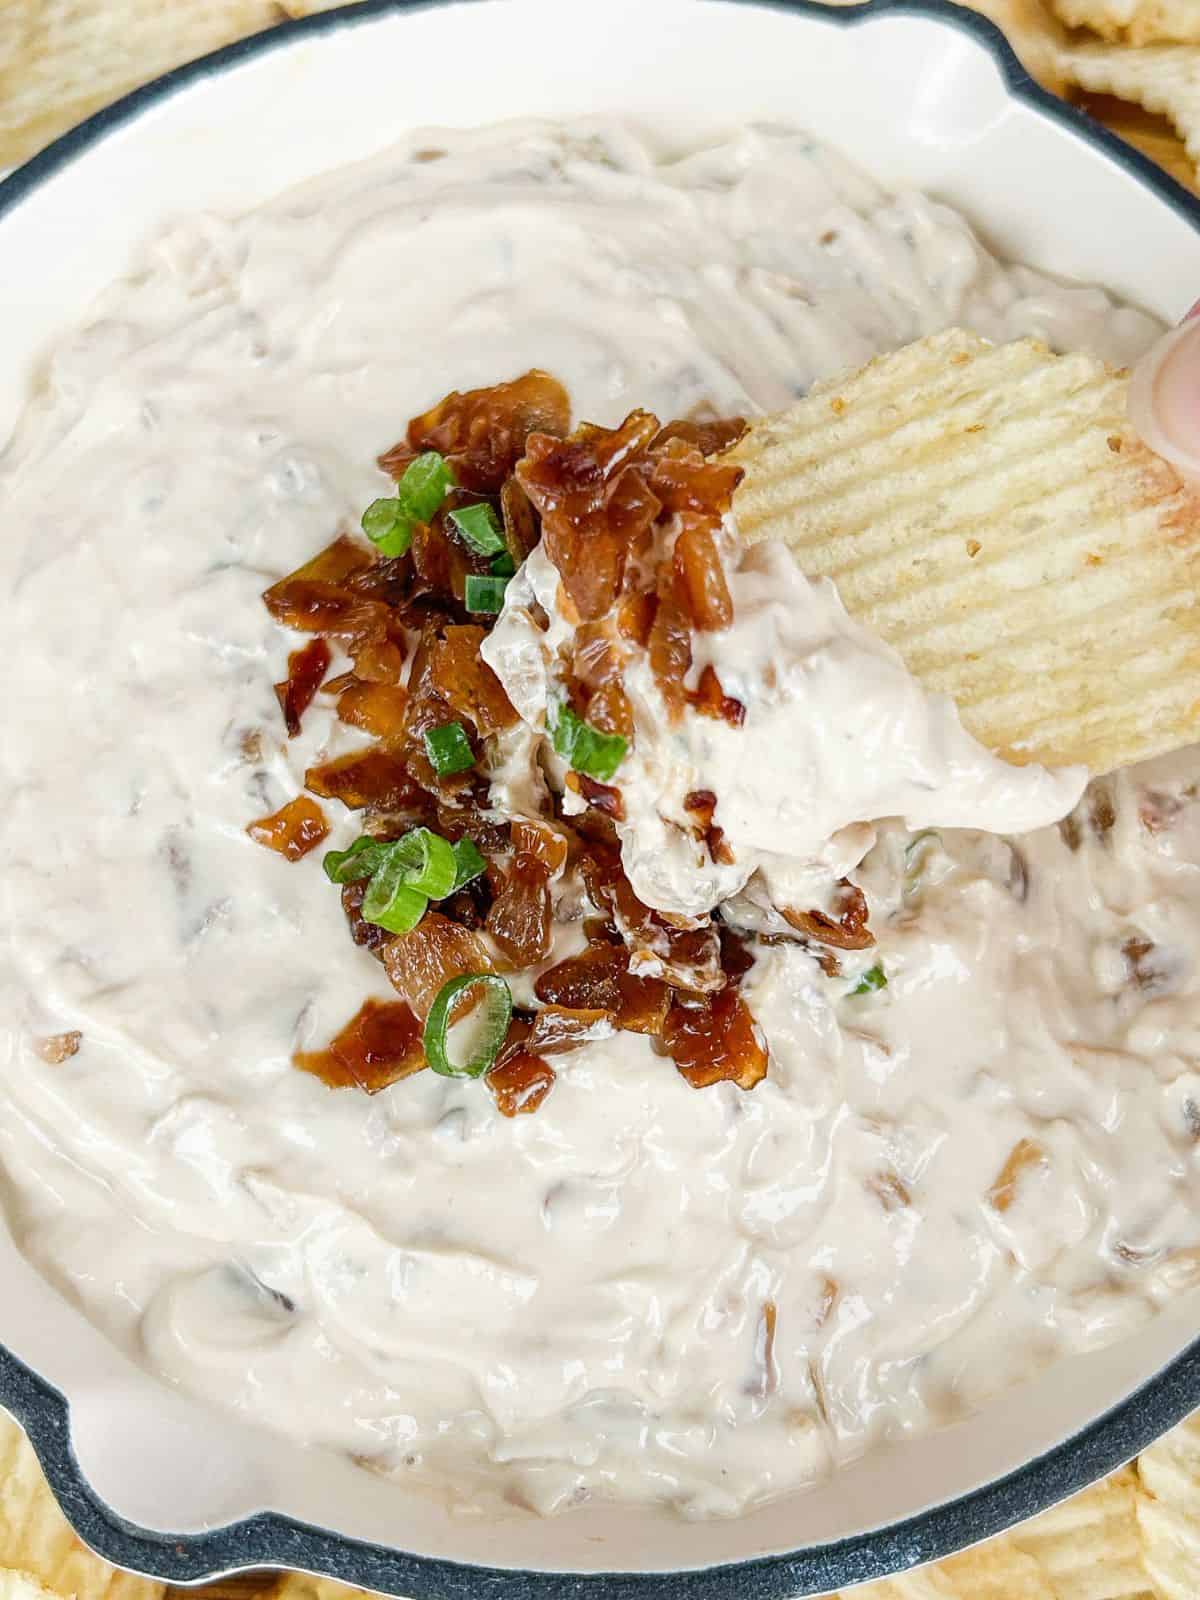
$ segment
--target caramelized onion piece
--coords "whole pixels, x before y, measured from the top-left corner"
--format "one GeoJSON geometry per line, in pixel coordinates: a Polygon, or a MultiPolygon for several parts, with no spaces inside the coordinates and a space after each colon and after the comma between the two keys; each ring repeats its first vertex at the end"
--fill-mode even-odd
{"type": "Polygon", "coordinates": [[[505,540],[508,552],[515,566],[519,567],[537,544],[540,536],[537,518],[530,500],[515,477],[508,477],[500,492],[500,506],[505,540]]]}
{"type": "Polygon", "coordinates": [[[567,787],[582,797],[589,806],[615,821],[623,821],[625,816],[623,801],[619,789],[599,782],[582,773],[571,771],[566,776],[567,787]]]}
{"type": "Polygon", "coordinates": [[[494,1096],[498,1110],[507,1117],[533,1113],[540,1107],[555,1082],[555,1072],[549,1064],[538,1056],[518,1051],[490,1070],[485,1079],[494,1096]]]}
{"type": "Polygon", "coordinates": [[[616,617],[617,629],[622,638],[644,649],[648,647],[658,605],[657,594],[649,591],[635,591],[624,596],[619,604],[616,617]]]}
{"type": "Polygon", "coordinates": [[[406,441],[381,457],[378,465],[394,476],[400,477],[411,458],[424,451],[437,451],[449,460],[457,483],[465,489],[496,495],[524,452],[529,434],[564,435],[570,422],[570,400],[559,382],[543,370],[533,369],[514,381],[466,392],[455,391],[408,425],[406,441]]]}
{"type": "Polygon", "coordinates": [[[733,619],[733,606],[716,541],[710,528],[703,523],[693,522],[681,529],[675,544],[674,559],[676,569],[687,597],[688,608],[695,626],[702,631],[719,631],[729,627],[733,619]]]}
{"type": "Polygon", "coordinates": [[[517,720],[517,715],[496,675],[481,657],[480,648],[487,635],[484,628],[472,625],[453,625],[445,628],[441,638],[432,644],[430,658],[430,676],[434,690],[449,705],[456,716],[468,716],[482,738],[513,725],[517,720]]]}
{"type": "Polygon", "coordinates": [[[404,643],[390,635],[385,638],[368,638],[357,643],[351,649],[355,678],[364,682],[398,685],[402,676],[405,657],[404,643]]]}
{"type": "Polygon", "coordinates": [[[421,1028],[411,1009],[403,1002],[385,1002],[369,999],[331,1042],[328,1051],[296,1054],[295,1064],[333,1087],[355,1086],[369,1094],[374,1094],[394,1083],[423,1069],[426,1063],[421,1041],[421,1028]]]}
{"type": "Polygon", "coordinates": [[[671,1002],[671,991],[665,983],[658,979],[637,977],[626,972],[618,977],[620,1002],[615,1018],[615,1024],[620,1030],[655,1036],[663,1035],[671,1002]]]}
{"type": "Polygon", "coordinates": [[[746,713],[744,704],[735,698],[725,695],[715,670],[711,664],[706,664],[702,671],[696,688],[689,696],[692,705],[701,714],[727,722],[737,728],[743,725],[746,713]]]}
{"type": "Polygon", "coordinates": [[[618,428],[610,430],[584,425],[565,440],[535,433],[528,439],[525,456],[516,469],[519,483],[541,515],[543,546],[580,618],[587,622],[607,615],[618,597],[630,549],[653,523],[662,507],[639,471],[631,465],[658,431],[657,419],[644,412],[632,412],[618,428]]]}
{"type": "Polygon", "coordinates": [[[409,932],[391,940],[381,948],[382,961],[392,985],[422,1021],[438,993],[449,979],[472,973],[490,973],[496,969],[484,943],[476,933],[457,925],[438,912],[428,911],[417,926],[409,932]]]}
{"type": "Polygon", "coordinates": [[[988,1200],[993,1209],[1001,1213],[1007,1212],[1014,1202],[1021,1178],[1027,1171],[1046,1165],[1046,1151],[1036,1142],[1023,1137],[1015,1144],[988,1191],[988,1200]]]}
{"type": "Polygon", "coordinates": [[[550,951],[552,943],[552,913],[548,870],[538,858],[530,854],[518,853],[509,869],[502,887],[498,891],[487,916],[486,928],[503,953],[518,967],[533,966],[544,960],[550,951]]]}
{"type": "Polygon", "coordinates": [[[387,607],[349,587],[349,580],[375,564],[375,554],[344,535],[299,569],[266,590],[262,599],[277,622],[297,630],[342,635],[368,632],[387,623],[387,607]]]}
{"type": "Polygon", "coordinates": [[[703,1088],[722,1081],[731,1081],[744,1090],[751,1089],[766,1076],[768,1060],[766,1047],[748,1009],[734,988],[727,988],[706,1001],[676,999],[669,1010],[663,1035],[664,1044],[681,1074],[693,1088],[703,1088]]]}
{"type": "Polygon", "coordinates": [[[248,824],[246,831],[252,839],[284,856],[288,861],[298,861],[327,837],[329,829],[320,807],[308,795],[300,795],[272,814],[248,824]]]}
{"type": "Polygon", "coordinates": [[[522,819],[518,819],[511,824],[511,842],[515,851],[533,856],[542,863],[552,878],[565,867],[569,854],[569,841],[566,835],[551,823],[522,819]]]}
{"type": "Polygon", "coordinates": [[[78,1030],[71,1030],[60,1034],[43,1037],[35,1042],[36,1052],[45,1063],[52,1065],[60,1065],[77,1053],[80,1048],[82,1040],[82,1032],[78,1030]]]}
{"type": "Polygon", "coordinates": [[[660,453],[675,440],[694,447],[704,456],[718,455],[739,441],[748,430],[748,422],[740,417],[701,422],[687,419],[676,420],[666,425],[650,445],[651,452],[660,453]]]}
{"type": "Polygon", "coordinates": [[[617,851],[594,845],[579,861],[591,899],[598,907],[608,910],[629,951],[631,968],[637,976],[661,977],[672,986],[698,992],[711,992],[723,987],[725,980],[721,970],[718,936],[710,918],[688,927],[677,927],[639,900],[625,875],[617,851]]]}
{"type": "Polygon", "coordinates": [[[841,899],[837,920],[820,910],[797,911],[784,907],[782,913],[789,924],[815,942],[843,949],[860,949],[869,947],[875,940],[867,925],[868,909],[864,895],[860,889],[843,880],[839,887],[841,899]]]}
{"type": "Polygon", "coordinates": [[[319,796],[339,800],[352,811],[370,806],[383,810],[400,810],[408,806],[418,806],[424,802],[424,791],[402,756],[377,747],[358,751],[308,770],[305,775],[306,786],[319,796]]]}
{"type": "Polygon", "coordinates": [[[579,1011],[598,1011],[616,1014],[622,1006],[621,976],[626,972],[628,957],[623,948],[605,943],[592,943],[576,956],[567,958],[539,976],[534,983],[534,991],[538,999],[548,1004],[579,1011]]]}
{"type": "Polygon", "coordinates": [[[338,697],[337,715],[343,723],[360,728],[385,741],[398,741],[405,734],[408,697],[405,689],[399,685],[353,680],[338,697]]]}
{"type": "Polygon", "coordinates": [[[538,1012],[534,1019],[528,1041],[528,1050],[535,1055],[550,1055],[564,1053],[592,1040],[607,1037],[613,1030],[613,1019],[608,1011],[601,1009],[573,1009],[549,1004],[538,1012]]]}
{"type": "Polygon", "coordinates": [[[679,441],[673,441],[656,457],[649,486],[668,511],[701,517],[707,526],[715,525],[730,508],[733,494],[744,474],[740,467],[706,460],[698,450],[688,448],[679,441]]]}
{"type": "Polygon", "coordinates": [[[647,645],[651,671],[666,704],[670,721],[677,723],[688,703],[689,697],[685,681],[692,664],[692,630],[687,598],[683,583],[672,564],[666,564],[659,575],[656,610],[647,645]]]}
{"type": "Polygon", "coordinates": [[[368,886],[368,879],[361,879],[344,885],[341,890],[342,905],[354,943],[375,953],[394,936],[380,925],[368,921],[362,914],[362,905],[368,886]]]}
{"type": "Polygon", "coordinates": [[[300,650],[289,654],[287,678],[274,686],[289,738],[297,737],[301,730],[301,717],[312,701],[330,665],[331,653],[325,638],[317,637],[300,650]]]}

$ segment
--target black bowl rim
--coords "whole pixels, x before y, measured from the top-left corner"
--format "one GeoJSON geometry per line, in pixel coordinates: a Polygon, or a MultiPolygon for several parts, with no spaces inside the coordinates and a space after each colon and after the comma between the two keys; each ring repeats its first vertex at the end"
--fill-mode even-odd
{"type": "MultiPolygon", "coordinates": [[[[417,1600],[545,1600],[654,1600],[666,1582],[676,1600],[773,1600],[827,1593],[939,1559],[1024,1521],[1120,1467],[1200,1405],[1200,1337],[1127,1398],[1074,1435],[1000,1479],[896,1524],[849,1538],[788,1553],[701,1569],[578,1573],[491,1568],[408,1554],[267,1511],[201,1534],[163,1534],[128,1523],[94,1493],[76,1461],[70,1437],[68,1402],[61,1392],[0,1345],[0,1402],[24,1427],[62,1510],[86,1544],[115,1565],[175,1584],[199,1584],[232,1572],[272,1566],[321,1573],[358,1587],[417,1600]]],[[[865,0],[849,9],[827,7],[818,0],[729,0],[737,4],[807,16],[834,26],[856,27],[884,15],[917,15],[964,31],[994,57],[1011,95],[1095,148],[1170,206],[1200,233],[1200,201],[1143,154],[1032,81],[995,25],[949,0],[865,0]]],[[[0,183],[0,219],[69,162],[170,95],[245,59],[391,12],[418,11],[483,0],[360,0],[357,4],[284,23],[218,50],[139,88],[70,130],[0,183]]]]}

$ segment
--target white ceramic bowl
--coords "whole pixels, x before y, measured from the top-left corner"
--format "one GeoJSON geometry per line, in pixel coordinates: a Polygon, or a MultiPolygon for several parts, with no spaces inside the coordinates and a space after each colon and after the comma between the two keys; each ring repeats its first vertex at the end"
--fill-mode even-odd
{"type": "MultiPolygon", "coordinates": [[[[0,249],[6,269],[0,436],[11,426],[48,342],[130,263],[135,246],[181,210],[242,211],[315,172],[370,154],[414,124],[538,115],[615,112],[692,137],[758,118],[805,125],[889,184],[923,186],[966,212],[997,251],[1063,275],[1099,282],[1170,320],[1200,294],[1200,206],[1137,155],[1033,87],[993,29],[952,4],[876,2],[851,12],[751,0],[433,0],[426,4],[377,0],[235,46],[138,93],[73,133],[0,186],[0,249]]],[[[1116,1348],[1063,1365],[956,1426],[874,1455],[825,1486],[735,1521],[686,1525],[663,1514],[596,1508],[555,1519],[466,1524],[327,1453],[307,1452],[195,1404],[134,1368],[36,1276],[0,1229],[0,1340],[0,1399],[25,1422],[59,1494],[81,1533],[114,1561],[181,1582],[267,1562],[326,1571],[370,1587],[418,1596],[563,1594],[563,1571],[580,1573],[570,1592],[630,1596],[669,1572],[674,1596],[783,1596],[825,1591],[947,1553],[1033,1513],[1115,1466],[1200,1402],[1196,1299],[1116,1348]]]]}

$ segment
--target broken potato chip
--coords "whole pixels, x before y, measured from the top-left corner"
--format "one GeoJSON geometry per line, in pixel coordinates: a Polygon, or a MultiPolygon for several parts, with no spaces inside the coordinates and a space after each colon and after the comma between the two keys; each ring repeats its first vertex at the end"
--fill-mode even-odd
{"type": "Polygon", "coordinates": [[[1061,21],[1072,28],[1086,28],[1113,42],[1134,46],[1169,43],[1200,43],[1200,7],[1195,0],[1054,0],[1054,7],[1061,21]]]}
{"type": "Polygon", "coordinates": [[[1059,63],[1065,76],[1085,90],[1143,107],[1148,112],[1166,118],[1178,133],[1193,163],[1200,165],[1200,48],[1187,45],[1166,45],[1134,50],[1101,43],[1088,42],[1064,47],[1059,53],[1059,63]]]}
{"type": "Polygon", "coordinates": [[[1200,495],[1137,439],[1126,418],[1128,376],[1085,354],[1056,355],[1031,338],[999,346],[953,329],[882,357],[843,380],[823,383],[789,412],[757,421],[729,454],[746,472],[732,506],[744,538],[786,541],[808,576],[832,578],[849,613],[893,646],[925,688],[953,696],[967,729],[1013,763],[1082,764],[1097,774],[1183,746],[1200,735],[1200,495]]]}
{"type": "Polygon", "coordinates": [[[281,20],[284,14],[273,0],[205,0],[201,3],[166,5],[153,0],[0,0],[0,168],[22,161],[63,131],[133,88],[181,64],[281,20]]]}

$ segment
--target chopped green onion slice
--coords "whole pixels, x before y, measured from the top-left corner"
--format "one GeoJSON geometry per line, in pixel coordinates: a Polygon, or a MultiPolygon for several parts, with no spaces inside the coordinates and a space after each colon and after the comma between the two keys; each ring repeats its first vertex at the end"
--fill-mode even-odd
{"type": "Polygon", "coordinates": [[[417,456],[406,469],[397,486],[397,495],[403,504],[407,513],[416,521],[428,523],[440,508],[450,488],[454,486],[454,478],[446,461],[438,452],[430,451],[417,456]]]}
{"type": "Polygon", "coordinates": [[[513,576],[516,570],[516,565],[510,553],[506,550],[494,557],[490,565],[491,572],[497,576],[507,578],[513,576]]]}
{"type": "Polygon", "coordinates": [[[502,608],[508,579],[491,575],[470,574],[466,577],[464,598],[467,611],[479,614],[498,614],[502,608]]]}
{"type": "Polygon", "coordinates": [[[426,452],[411,462],[398,483],[395,496],[374,500],[362,515],[363,531],[385,557],[398,557],[408,550],[416,523],[429,522],[439,509],[454,481],[448,465],[438,452],[426,452]]]}
{"type": "Polygon", "coordinates": [[[424,731],[423,740],[428,757],[438,775],[444,777],[468,770],[473,766],[475,759],[466,732],[460,722],[455,721],[424,731]]]}
{"type": "Polygon", "coordinates": [[[363,513],[361,523],[363,531],[385,557],[397,557],[404,554],[411,542],[414,523],[406,514],[400,498],[388,497],[374,500],[363,513]]]}
{"type": "Polygon", "coordinates": [[[393,849],[372,876],[362,903],[361,911],[364,919],[395,934],[405,933],[416,927],[424,915],[428,905],[428,897],[415,889],[406,881],[409,871],[398,853],[393,849]]]}
{"type": "Polygon", "coordinates": [[[623,736],[603,733],[590,725],[568,705],[564,704],[559,707],[551,732],[554,749],[575,770],[604,783],[614,776],[627,752],[627,741],[623,736]]]}
{"type": "Polygon", "coordinates": [[[506,548],[501,524],[493,507],[485,501],[461,508],[456,508],[449,513],[449,520],[467,545],[478,554],[487,556],[505,552],[506,548]]]}
{"type": "Polygon", "coordinates": [[[486,862],[473,841],[469,837],[465,837],[454,844],[453,848],[456,864],[456,876],[452,892],[457,891],[486,871],[486,862]]]}
{"type": "MultiPolygon", "coordinates": [[[[457,862],[454,849],[449,842],[428,828],[420,827],[409,831],[391,846],[387,865],[397,861],[406,875],[402,880],[407,887],[426,899],[440,900],[453,890],[457,874],[457,862]]],[[[368,915],[364,900],[364,915],[368,915]]]]}
{"type": "Polygon", "coordinates": [[[426,1060],[434,1071],[444,1076],[477,1078],[487,1071],[495,1060],[506,1038],[512,1014],[511,990],[503,978],[492,974],[467,974],[450,980],[440,990],[429,1011],[423,1038],[426,1060]],[[448,1037],[456,1001],[472,989],[479,989],[481,1003],[468,1020],[472,1026],[473,1039],[465,1059],[457,1062],[450,1058],[448,1037]]]}
{"type": "Polygon", "coordinates": [[[336,884],[344,884],[371,877],[380,865],[389,848],[387,842],[373,838],[368,835],[361,835],[347,850],[327,852],[323,858],[323,868],[330,881],[336,884]]]}
{"type": "Polygon", "coordinates": [[[852,997],[878,991],[887,987],[888,981],[882,965],[877,964],[869,969],[863,974],[858,983],[850,992],[852,997]]]}

